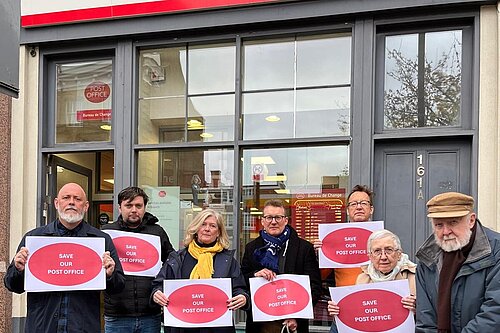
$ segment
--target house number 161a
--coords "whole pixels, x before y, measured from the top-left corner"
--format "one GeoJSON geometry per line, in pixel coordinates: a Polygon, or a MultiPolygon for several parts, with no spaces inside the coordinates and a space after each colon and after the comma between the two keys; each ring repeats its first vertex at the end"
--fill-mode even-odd
{"type": "Polygon", "coordinates": [[[424,199],[423,192],[422,187],[423,189],[423,177],[425,174],[425,168],[423,165],[423,158],[422,154],[421,154],[417,156],[417,158],[418,164],[416,170],[416,174],[418,177],[416,181],[418,185],[418,192],[417,199],[424,199]]]}

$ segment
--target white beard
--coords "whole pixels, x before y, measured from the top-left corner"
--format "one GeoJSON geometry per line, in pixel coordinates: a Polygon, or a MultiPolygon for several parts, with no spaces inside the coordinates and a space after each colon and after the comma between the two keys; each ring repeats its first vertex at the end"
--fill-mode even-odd
{"type": "Polygon", "coordinates": [[[450,240],[446,240],[448,236],[443,236],[443,240],[438,239],[436,235],[434,233],[434,236],[436,243],[440,246],[442,250],[446,252],[450,252],[455,251],[461,249],[466,245],[469,243],[472,234],[472,230],[468,229],[463,238],[459,239],[461,238],[455,237],[454,239],[450,240]]]}
{"type": "Polygon", "coordinates": [[[78,213],[77,212],[71,213],[65,213],[65,212],[58,209],[59,218],[70,224],[75,224],[83,220],[84,214],[84,212],[78,213]]]}

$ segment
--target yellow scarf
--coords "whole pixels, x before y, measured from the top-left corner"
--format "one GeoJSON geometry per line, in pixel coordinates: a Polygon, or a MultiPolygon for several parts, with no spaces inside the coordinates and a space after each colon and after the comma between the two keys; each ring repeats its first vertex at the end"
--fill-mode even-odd
{"type": "Polygon", "coordinates": [[[194,267],[190,275],[190,279],[206,279],[211,278],[214,272],[213,263],[213,258],[217,252],[221,252],[224,248],[217,242],[213,247],[201,247],[193,240],[188,247],[188,251],[198,262],[194,267]]]}

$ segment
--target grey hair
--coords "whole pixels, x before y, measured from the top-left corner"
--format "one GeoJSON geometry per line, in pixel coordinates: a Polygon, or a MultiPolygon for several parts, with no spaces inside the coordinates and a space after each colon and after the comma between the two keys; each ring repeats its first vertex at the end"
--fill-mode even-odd
{"type": "Polygon", "coordinates": [[[371,249],[371,244],[373,240],[380,239],[388,237],[392,238],[397,248],[397,249],[402,250],[401,242],[398,236],[390,231],[386,229],[381,229],[383,230],[378,230],[372,233],[369,237],[367,243],[367,249],[370,253],[371,249]]]}

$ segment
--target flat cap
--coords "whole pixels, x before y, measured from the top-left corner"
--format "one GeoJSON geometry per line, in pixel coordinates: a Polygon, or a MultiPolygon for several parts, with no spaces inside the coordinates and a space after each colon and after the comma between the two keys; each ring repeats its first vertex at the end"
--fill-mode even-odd
{"type": "Polygon", "coordinates": [[[474,198],[470,196],[461,193],[455,192],[445,192],[435,196],[427,202],[427,206],[428,212],[427,216],[431,218],[442,218],[461,217],[466,215],[473,211],[474,207],[474,198]]]}

